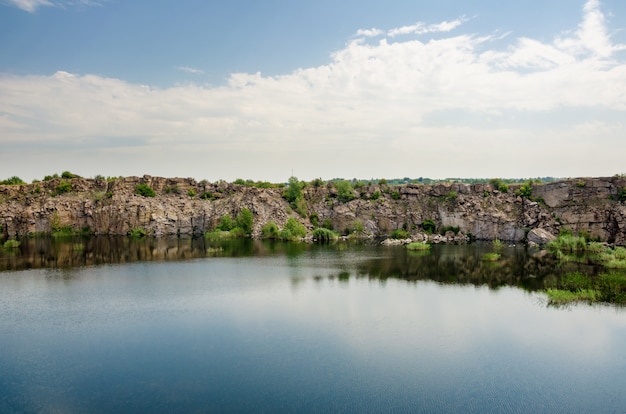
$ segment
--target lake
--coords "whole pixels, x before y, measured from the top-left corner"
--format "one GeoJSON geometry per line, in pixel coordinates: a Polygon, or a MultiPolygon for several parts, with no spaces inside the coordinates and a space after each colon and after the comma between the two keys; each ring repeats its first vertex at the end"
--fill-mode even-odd
{"type": "Polygon", "coordinates": [[[19,250],[0,252],[0,413],[237,412],[564,413],[626,413],[626,311],[610,305],[552,307],[538,290],[563,270],[537,252],[518,246],[505,248],[498,264],[482,262],[479,257],[491,248],[488,244],[434,246],[429,253],[412,253],[401,247],[342,243],[323,245],[260,242],[249,240],[210,245],[203,240],[163,239],[94,238],[69,241],[25,240],[19,250]]]}

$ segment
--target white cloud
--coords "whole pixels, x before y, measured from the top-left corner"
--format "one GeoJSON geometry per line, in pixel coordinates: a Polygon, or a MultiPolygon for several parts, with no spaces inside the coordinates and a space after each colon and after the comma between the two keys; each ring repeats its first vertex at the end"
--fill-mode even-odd
{"type": "Polygon", "coordinates": [[[356,36],[369,37],[376,37],[381,35],[385,33],[381,29],[373,28],[371,29],[360,29],[356,32],[356,36]]]}
{"type": "Polygon", "coordinates": [[[274,77],[244,73],[232,74],[226,86],[216,87],[189,84],[160,89],[104,77],[58,72],[51,76],[0,76],[0,164],[9,175],[38,178],[55,171],[72,170],[83,175],[152,174],[217,179],[247,178],[281,180],[293,173],[307,180],[315,177],[468,176],[613,175],[623,167],[626,97],[626,63],[603,51],[620,48],[603,35],[607,25],[585,25],[599,10],[588,2],[580,29],[550,43],[528,38],[515,39],[505,50],[495,49],[493,38],[465,34],[423,42],[416,39],[390,42],[383,38],[373,45],[356,39],[332,55],[328,64],[274,77]],[[591,54],[570,45],[584,45],[591,54]]]}
{"type": "Polygon", "coordinates": [[[40,7],[55,7],[78,6],[98,6],[105,0],[4,0],[5,2],[30,13],[34,12],[40,7]]]}
{"type": "Polygon", "coordinates": [[[405,26],[389,30],[386,34],[390,37],[394,37],[400,35],[413,34],[420,35],[430,33],[435,33],[450,32],[467,21],[466,17],[462,17],[451,21],[446,21],[436,24],[427,25],[423,22],[419,22],[413,25],[405,26]]]}
{"type": "Polygon", "coordinates": [[[180,70],[187,73],[199,75],[199,74],[203,74],[206,73],[202,70],[188,66],[177,66],[176,69],[180,70]]]}
{"type": "Polygon", "coordinates": [[[7,0],[9,4],[31,13],[35,11],[38,7],[43,6],[50,6],[53,4],[47,0],[7,0]]]}

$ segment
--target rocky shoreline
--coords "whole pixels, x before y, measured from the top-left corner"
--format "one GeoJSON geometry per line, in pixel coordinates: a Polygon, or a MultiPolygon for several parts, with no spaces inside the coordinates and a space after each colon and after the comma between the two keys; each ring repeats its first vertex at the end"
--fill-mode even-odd
{"type": "Polygon", "coordinates": [[[457,183],[429,185],[411,184],[396,186],[369,184],[352,190],[353,199],[348,201],[338,196],[337,188],[331,183],[309,184],[303,190],[303,200],[297,210],[283,196],[284,188],[261,188],[234,183],[197,181],[190,178],[167,178],[147,176],[127,177],[110,180],[77,178],[64,180],[59,178],[31,184],[0,186],[0,238],[49,233],[58,228],[84,229],[94,235],[125,235],[138,227],[155,236],[174,235],[199,235],[215,229],[223,215],[235,216],[245,207],[254,214],[252,237],[261,237],[261,228],[271,220],[281,228],[291,216],[303,224],[309,232],[324,222],[342,235],[359,232],[362,237],[385,238],[400,230],[406,232],[405,241],[456,242],[470,240],[500,240],[513,243],[525,242],[542,244],[566,229],[599,241],[615,245],[626,245],[626,206],[620,198],[626,187],[626,178],[620,176],[601,178],[579,178],[533,185],[531,194],[520,195],[521,184],[510,185],[506,192],[487,184],[461,184],[457,183]],[[140,184],[149,187],[155,192],[153,197],[138,195],[137,188],[140,184]]]}

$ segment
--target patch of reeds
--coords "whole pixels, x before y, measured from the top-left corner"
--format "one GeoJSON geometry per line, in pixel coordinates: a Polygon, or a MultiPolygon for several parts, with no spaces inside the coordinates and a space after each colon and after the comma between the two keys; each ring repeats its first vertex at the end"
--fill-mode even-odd
{"type": "Polygon", "coordinates": [[[431,245],[427,243],[421,242],[414,242],[407,244],[406,247],[408,250],[415,251],[428,251],[431,249],[431,245]]]}

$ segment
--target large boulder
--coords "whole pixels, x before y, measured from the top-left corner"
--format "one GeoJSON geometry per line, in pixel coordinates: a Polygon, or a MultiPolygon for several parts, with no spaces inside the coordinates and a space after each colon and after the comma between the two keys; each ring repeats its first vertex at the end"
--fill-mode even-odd
{"type": "Polygon", "coordinates": [[[527,239],[530,245],[531,244],[544,245],[557,238],[553,234],[542,228],[535,228],[530,231],[527,236],[527,239]]]}

